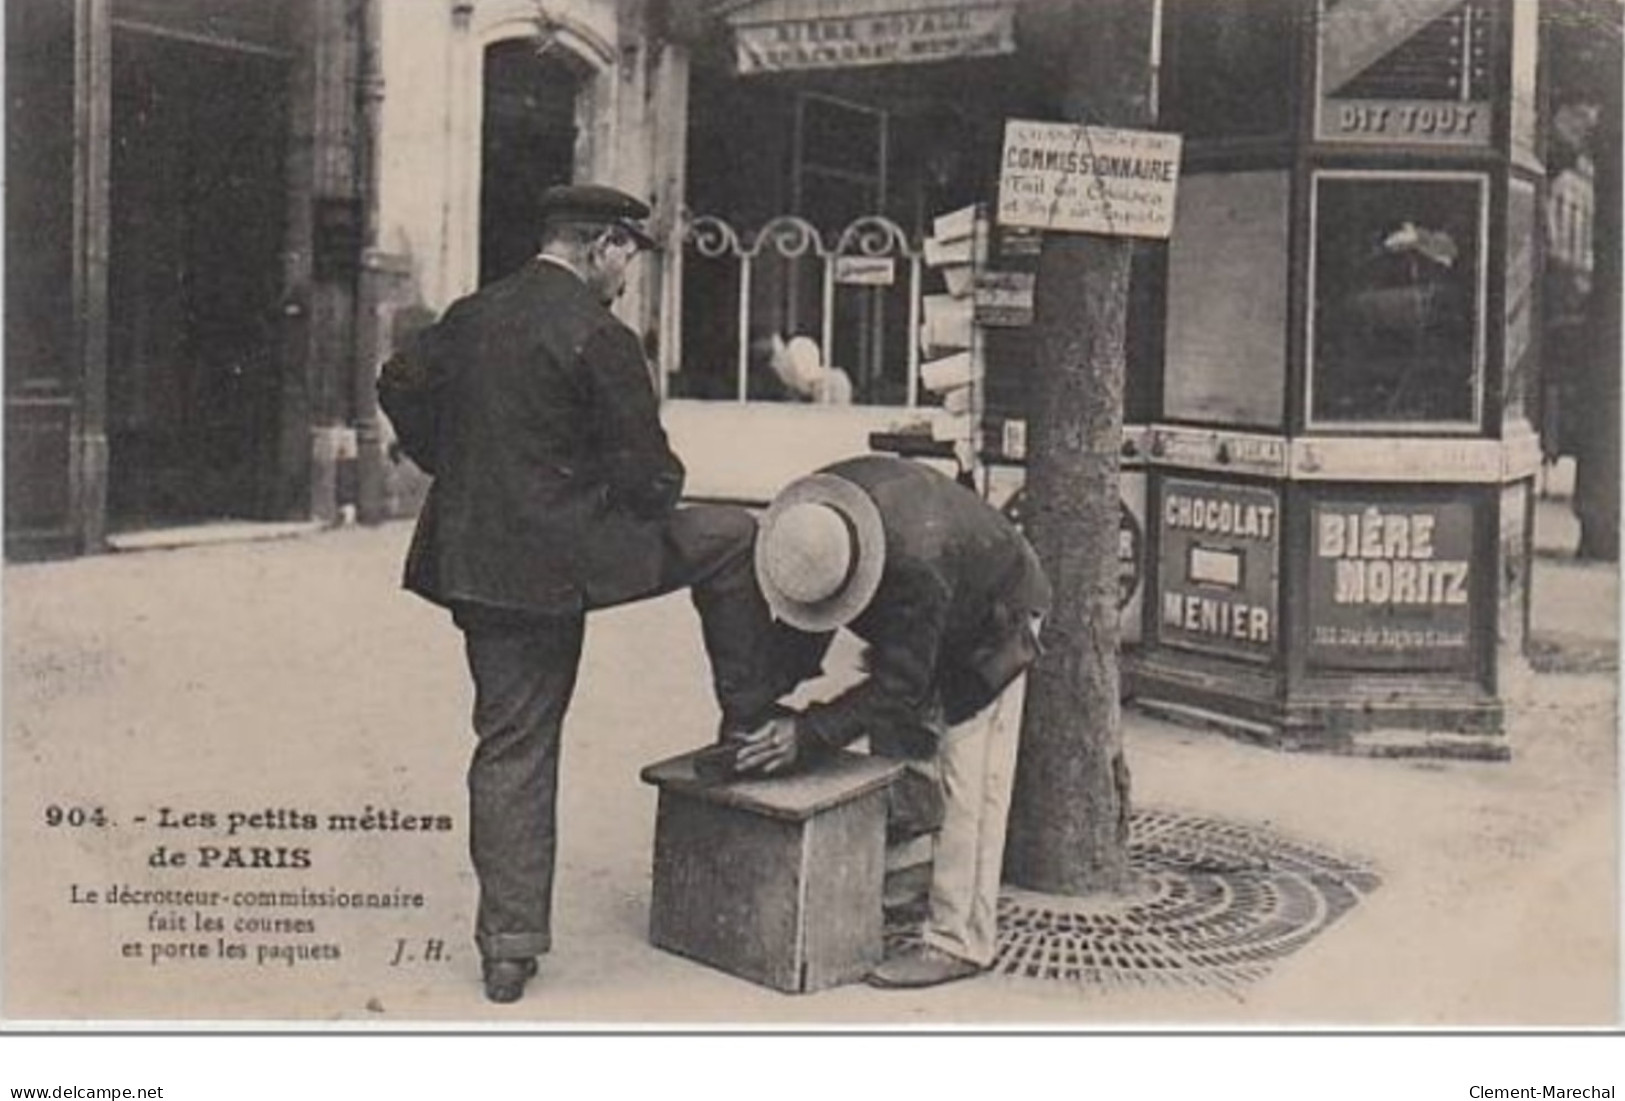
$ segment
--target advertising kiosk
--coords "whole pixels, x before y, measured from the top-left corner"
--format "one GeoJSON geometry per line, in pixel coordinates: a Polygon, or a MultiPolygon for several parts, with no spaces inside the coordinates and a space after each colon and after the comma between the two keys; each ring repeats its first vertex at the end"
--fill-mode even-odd
{"type": "Polygon", "coordinates": [[[1525,412],[1537,354],[1534,319],[1542,169],[1537,157],[1537,0],[1171,0],[1165,7],[1160,127],[1185,135],[1185,163],[1168,263],[1159,415],[1146,435],[1150,563],[1141,648],[1129,661],[1131,690],[1142,705],[1231,727],[1276,744],[1352,751],[1505,754],[1506,697],[1523,671],[1537,440],[1525,412]]]}

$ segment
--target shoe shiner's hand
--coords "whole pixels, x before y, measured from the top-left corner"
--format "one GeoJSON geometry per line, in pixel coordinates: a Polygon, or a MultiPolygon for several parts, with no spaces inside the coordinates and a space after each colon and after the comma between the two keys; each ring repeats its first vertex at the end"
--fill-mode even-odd
{"type": "Polygon", "coordinates": [[[784,771],[794,764],[798,755],[798,746],[795,716],[784,716],[776,718],[754,731],[739,737],[736,759],[738,772],[771,775],[784,771]]]}

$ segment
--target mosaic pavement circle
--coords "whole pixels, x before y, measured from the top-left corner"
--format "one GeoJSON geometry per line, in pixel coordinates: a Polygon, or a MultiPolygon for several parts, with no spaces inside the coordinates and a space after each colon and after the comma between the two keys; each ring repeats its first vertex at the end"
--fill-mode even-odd
{"type": "MultiPolygon", "coordinates": [[[[1376,872],[1360,862],[1287,839],[1260,828],[1144,808],[1131,814],[1129,860],[1137,882],[1129,897],[1070,899],[1005,887],[999,903],[999,947],[992,973],[1015,977],[1103,986],[1188,986],[1236,988],[1267,975],[1272,965],[1326,930],[1380,884],[1376,872]]],[[[912,931],[895,930],[893,939],[907,939],[912,931]]]]}

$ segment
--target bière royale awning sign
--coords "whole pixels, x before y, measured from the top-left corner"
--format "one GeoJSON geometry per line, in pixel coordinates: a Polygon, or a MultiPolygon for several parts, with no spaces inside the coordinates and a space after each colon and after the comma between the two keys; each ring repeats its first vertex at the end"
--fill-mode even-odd
{"type": "Polygon", "coordinates": [[[914,11],[855,13],[834,11],[750,21],[741,19],[734,24],[736,67],[741,75],[850,67],[934,62],[1011,53],[1015,51],[1013,2],[965,4],[914,11]]]}

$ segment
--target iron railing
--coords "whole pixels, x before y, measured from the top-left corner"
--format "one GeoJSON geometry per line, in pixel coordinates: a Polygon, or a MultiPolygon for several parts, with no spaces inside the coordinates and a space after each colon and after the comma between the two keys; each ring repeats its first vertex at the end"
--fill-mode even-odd
{"type": "Polygon", "coordinates": [[[774,217],[753,232],[742,232],[720,216],[685,213],[674,276],[677,288],[673,322],[675,346],[683,353],[682,291],[689,254],[708,260],[732,260],[738,265],[735,316],[737,331],[735,400],[747,401],[750,363],[753,279],[760,264],[773,256],[791,263],[817,263],[821,289],[820,346],[826,358],[833,355],[838,319],[837,289],[843,258],[891,259],[906,265],[908,304],[905,405],[914,407],[918,391],[920,309],[923,265],[921,249],[897,223],[881,215],[864,215],[844,227],[829,245],[817,226],[801,216],[787,214],[774,217]]]}

